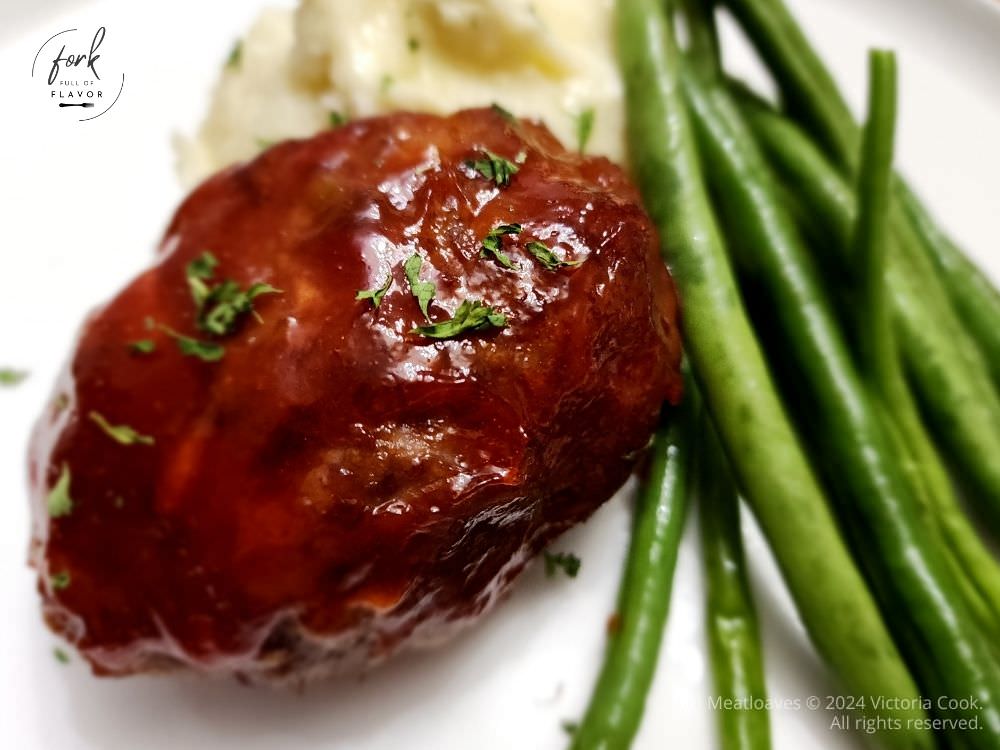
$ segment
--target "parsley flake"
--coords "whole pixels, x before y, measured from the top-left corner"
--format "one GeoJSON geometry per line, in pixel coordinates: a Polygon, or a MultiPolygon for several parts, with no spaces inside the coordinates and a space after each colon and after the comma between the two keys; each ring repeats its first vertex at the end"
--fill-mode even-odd
{"type": "Polygon", "coordinates": [[[491,110],[502,118],[507,122],[512,124],[516,122],[516,118],[511,112],[495,102],[491,106],[491,110]]]}
{"type": "Polygon", "coordinates": [[[436,286],[433,282],[421,281],[419,275],[423,260],[419,254],[415,253],[404,263],[404,271],[413,295],[417,300],[421,311],[425,319],[430,322],[428,307],[429,303],[436,296],[436,286]]]}
{"type": "Polygon", "coordinates": [[[447,339],[457,337],[466,332],[490,328],[504,328],[507,324],[507,319],[505,315],[480,301],[476,300],[464,300],[460,305],[451,319],[413,329],[411,333],[435,339],[447,339]]]}
{"type": "Polygon", "coordinates": [[[17,370],[10,368],[2,368],[0,371],[0,386],[12,387],[21,384],[28,376],[28,372],[17,370]]]}
{"type": "Polygon", "coordinates": [[[235,69],[239,68],[242,60],[243,46],[242,40],[238,39],[234,44],[226,60],[226,68],[235,69]]]}
{"type": "Polygon", "coordinates": [[[576,734],[579,729],[579,723],[571,720],[565,720],[561,722],[561,728],[568,736],[572,737],[576,734]]]}
{"type": "Polygon", "coordinates": [[[531,241],[524,247],[548,270],[554,270],[564,267],[574,267],[580,265],[583,261],[569,261],[563,260],[556,256],[549,247],[542,243],[537,241],[531,241]]]}
{"type": "Polygon", "coordinates": [[[176,335],[175,339],[179,349],[185,356],[194,356],[206,362],[216,362],[224,358],[225,350],[223,346],[213,342],[208,342],[195,339],[181,335],[176,335]]]}
{"type": "Polygon", "coordinates": [[[210,292],[210,288],[205,282],[212,279],[216,268],[219,262],[211,252],[205,250],[200,256],[189,262],[186,268],[187,281],[193,298],[198,307],[202,307],[210,292]]]}
{"type": "Polygon", "coordinates": [[[579,571],[581,564],[580,559],[575,555],[571,553],[551,553],[547,551],[543,553],[546,576],[550,578],[555,576],[556,572],[561,569],[566,576],[571,578],[575,578],[579,571]]]}
{"type": "Polygon", "coordinates": [[[241,316],[247,313],[254,313],[253,300],[262,295],[281,294],[281,291],[268,284],[260,282],[253,283],[247,290],[241,290],[238,284],[231,280],[227,280],[213,287],[199,315],[198,326],[203,330],[217,336],[224,336],[233,333],[241,316]]]}
{"type": "Polygon", "coordinates": [[[407,42],[408,48],[411,52],[416,52],[420,49],[420,44],[419,40],[415,37],[409,37],[407,42]]]}
{"type": "Polygon", "coordinates": [[[69,515],[72,511],[74,503],[70,496],[71,473],[68,465],[64,464],[60,475],[56,483],[52,488],[47,498],[47,507],[48,513],[51,518],[57,518],[69,515]]]}
{"type": "Polygon", "coordinates": [[[595,118],[595,111],[592,107],[584,110],[576,117],[576,129],[578,149],[579,153],[583,154],[592,134],[595,118]]]}
{"type": "Polygon", "coordinates": [[[329,112],[328,117],[328,121],[331,128],[339,127],[347,123],[347,118],[343,113],[335,110],[329,112]]]}
{"type": "Polygon", "coordinates": [[[391,271],[382,285],[374,289],[362,290],[358,290],[355,296],[355,300],[362,300],[367,299],[371,300],[373,308],[378,308],[383,298],[391,286],[393,279],[391,271]]]}
{"type": "Polygon", "coordinates": [[[70,656],[61,648],[57,647],[53,649],[54,658],[61,664],[68,664],[70,661],[70,656]]]}
{"type": "Polygon", "coordinates": [[[199,340],[184,335],[164,325],[159,325],[162,331],[175,340],[180,351],[186,356],[194,356],[206,362],[217,362],[224,357],[225,349],[222,345],[215,342],[199,340]]]}
{"type": "Polygon", "coordinates": [[[151,339],[141,339],[129,343],[128,348],[134,354],[138,354],[143,355],[153,353],[156,349],[156,343],[151,339]]]}
{"type": "Polygon", "coordinates": [[[513,162],[488,150],[484,150],[485,159],[465,161],[466,166],[474,170],[488,180],[493,181],[500,188],[508,185],[513,175],[519,171],[519,167],[513,162]]]}
{"type": "Polygon", "coordinates": [[[71,577],[69,571],[64,570],[51,575],[49,581],[53,590],[64,590],[71,584],[71,577]]]}
{"type": "Polygon", "coordinates": [[[521,224],[501,224],[490,231],[482,241],[481,257],[487,257],[491,256],[502,266],[512,270],[514,266],[510,259],[502,250],[502,238],[506,235],[516,235],[521,233],[522,229],[521,224]]]}
{"type": "Polygon", "coordinates": [[[128,446],[138,444],[150,446],[155,445],[155,438],[141,434],[132,428],[126,425],[113,425],[102,415],[96,411],[90,411],[88,416],[106,435],[120,444],[128,446]]]}
{"type": "Polygon", "coordinates": [[[255,282],[246,290],[241,289],[238,283],[229,278],[219,283],[212,284],[218,261],[211,252],[206,251],[187,265],[186,273],[189,288],[198,311],[197,324],[200,329],[216,336],[225,336],[233,333],[242,315],[249,313],[254,313],[253,302],[257,297],[267,294],[281,294],[281,290],[263,282],[255,282]]]}

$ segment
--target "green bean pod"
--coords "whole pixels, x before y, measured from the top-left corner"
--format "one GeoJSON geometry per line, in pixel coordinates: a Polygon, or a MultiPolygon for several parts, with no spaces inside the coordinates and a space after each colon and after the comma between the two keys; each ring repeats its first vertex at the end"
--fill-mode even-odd
{"type": "Polygon", "coordinates": [[[716,710],[721,750],[768,750],[771,746],[769,713],[765,703],[767,695],[757,617],[747,575],[742,542],[737,491],[711,422],[704,417],[698,435],[695,485],[698,500],[702,547],[707,592],[706,623],[715,697],[720,703],[716,710]]]}
{"type": "Polygon", "coordinates": [[[784,105],[792,116],[804,124],[839,167],[852,168],[857,163],[860,143],[860,132],[852,114],[832,77],[782,0],[719,0],[731,11],[750,38],[782,92],[784,105]]]}
{"type": "MultiPolygon", "coordinates": [[[[857,180],[857,209],[853,232],[853,250],[850,262],[863,273],[860,283],[863,292],[858,317],[859,338],[863,344],[862,371],[867,371],[873,385],[890,411],[892,420],[898,426],[906,468],[912,478],[915,492],[921,495],[931,523],[936,525],[937,539],[948,544],[953,541],[944,536],[943,517],[952,513],[964,520],[944,469],[922,424],[905,379],[892,328],[889,308],[890,292],[885,273],[890,241],[890,197],[893,184],[892,165],[896,102],[896,71],[894,53],[874,50],[870,55],[869,116],[863,131],[862,157],[857,180]]],[[[965,597],[985,632],[994,643],[1000,642],[1000,622],[997,618],[996,601],[984,599],[985,586],[998,584],[996,563],[979,570],[963,567],[959,551],[950,546],[945,550],[965,597]]],[[[965,546],[977,547],[978,540],[970,529],[970,536],[959,540],[965,546]]]]}
{"type": "MultiPolygon", "coordinates": [[[[951,310],[930,305],[928,293],[894,244],[886,271],[886,287],[900,349],[913,383],[937,429],[937,436],[954,441],[954,430],[968,431],[969,437],[950,446],[959,467],[967,445],[975,445],[971,452],[983,456],[1000,455],[1000,425],[990,421],[992,393],[977,391],[966,377],[961,355],[955,348],[955,337],[948,333],[960,324],[952,319],[951,310]]],[[[857,204],[851,188],[806,134],[790,121],[756,101],[744,99],[742,111],[773,166],[803,209],[799,212],[816,238],[823,238],[840,276],[846,276],[851,260],[851,233],[857,204]]],[[[994,635],[995,642],[1000,645],[1000,565],[979,537],[960,506],[945,471],[911,404],[893,408],[931,492],[931,513],[957,566],[976,593],[969,596],[979,619],[994,635]]]]}
{"type": "Polygon", "coordinates": [[[861,368],[866,371],[886,402],[895,409],[906,386],[895,348],[891,316],[888,307],[888,286],[885,281],[889,239],[889,213],[896,112],[896,67],[893,53],[886,51],[871,51],[869,63],[869,118],[864,131],[862,158],[857,180],[858,207],[853,232],[852,264],[858,273],[855,285],[861,288],[860,317],[865,320],[858,333],[862,345],[861,368]]]}
{"type": "Polygon", "coordinates": [[[885,744],[896,747],[932,747],[932,734],[915,724],[924,716],[915,685],[889,636],[867,588],[844,545],[826,501],[777,394],[761,349],[747,318],[707,194],[679,82],[680,55],[659,0],[617,0],[618,50],[625,83],[626,129],[635,174],[649,212],[660,231],[664,251],[684,304],[683,326],[687,351],[697,380],[740,487],[768,539],[806,627],[816,647],[850,694],[889,696],[893,702],[885,716],[900,723],[903,731],[882,733],[885,744]]]}
{"type": "Polygon", "coordinates": [[[657,431],[650,452],[651,466],[638,495],[633,529],[617,604],[617,626],[608,636],[607,648],[600,674],[583,718],[573,733],[571,750],[627,750],[641,722],[649,687],[653,678],[668,612],[673,575],[689,501],[689,478],[697,397],[688,377],[688,388],[683,405],[657,431]]]}
{"type": "MultiPolygon", "coordinates": [[[[731,10],[751,39],[780,88],[785,106],[820,142],[843,174],[853,174],[859,159],[860,130],[834,80],[782,0],[720,0],[731,10]]],[[[897,236],[912,261],[924,269],[926,286],[935,287],[948,298],[964,322],[960,335],[975,343],[979,357],[969,361],[970,375],[992,376],[994,389],[1000,385],[1000,294],[987,277],[934,223],[930,215],[900,177],[894,184],[895,223],[897,236]]]]}
{"type": "Polygon", "coordinates": [[[943,277],[952,304],[980,347],[989,367],[995,386],[1000,387],[1000,293],[985,275],[939,227],[917,197],[904,181],[899,180],[896,185],[896,194],[912,225],[923,242],[926,250],[935,263],[936,269],[943,277]]]}
{"type": "MultiPolygon", "coordinates": [[[[899,452],[912,486],[940,540],[940,521],[934,515],[938,507],[958,508],[954,493],[944,468],[923,425],[906,381],[892,324],[891,291],[886,276],[890,242],[890,205],[896,102],[896,70],[894,53],[873,50],[870,55],[868,120],[863,133],[862,157],[857,180],[857,209],[852,231],[852,246],[841,273],[848,277],[848,292],[855,291],[860,303],[854,306],[849,329],[860,343],[860,369],[890,412],[899,442],[899,452]]],[[[949,558],[968,602],[978,613],[984,604],[949,548],[949,558]]],[[[995,623],[990,623],[992,633],[1000,635],[995,623]]]]}
{"type": "Polygon", "coordinates": [[[810,260],[749,129],[720,81],[704,81],[693,75],[685,75],[684,88],[714,186],[735,241],[733,253],[752,291],[766,307],[772,330],[802,399],[800,427],[811,437],[817,461],[841,513],[845,527],[895,637],[924,691],[933,697],[976,696],[976,704],[938,718],[963,718],[980,729],[955,727],[946,734],[954,744],[980,748],[1000,747],[1000,676],[988,644],[976,626],[946,558],[921,519],[919,502],[902,470],[881,402],[872,398],[858,374],[810,260]]]}

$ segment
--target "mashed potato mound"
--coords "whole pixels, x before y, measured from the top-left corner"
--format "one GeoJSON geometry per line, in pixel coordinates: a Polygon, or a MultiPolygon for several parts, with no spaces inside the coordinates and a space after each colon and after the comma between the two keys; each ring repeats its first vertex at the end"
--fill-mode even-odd
{"type": "Polygon", "coordinates": [[[519,116],[542,119],[567,146],[579,145],[581,122],[592,112],[592,129],[585,150],[621,161],[624,156],[622,86],[614,53],[612,0],[303,0],[295,11],[268,9],[258,17],[219,76],[205,120],[195,137],[178,139],[179,173],[189,186],[222,167],[251,158],[269,143],[287,138],[309,136],[340,120],[409,109],[444,114],[463,108],[497,103],[519,116]]]}

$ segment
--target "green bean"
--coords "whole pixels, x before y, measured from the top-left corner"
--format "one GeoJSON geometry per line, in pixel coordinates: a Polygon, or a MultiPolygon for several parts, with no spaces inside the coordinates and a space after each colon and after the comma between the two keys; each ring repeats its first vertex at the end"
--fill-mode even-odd
{"type": "Polygon", "coordinates": [[[899,180],[896,186],[896,193],[912,225],[924,243],[924,247],[935,263],[937,271],[943,276],[951,302],[983,352],[995,385],[1000,389],[1000,293],[978,267],[968,259],[962,251],[938,226],[913,192],[904,181],[899,180]]]}
{"type": "MultiPolygon", "coordinates": [[[[928,414],[952,414],[954,424],[967,425],[984,424],[979,433],[983,455],[1000,455],[1000,444],[987,442],[1000,432],[987,421],[989,398],[969,390],[959,354],[953,350],[954,337],[948,335],[948,311],[930,309],[919,278],[899,254],[898,246],[892,245],[885,279],[901,351],[924,401],[933,400],[938,404],[928,414]]],[[[756,101],[744,100],[743,112],[770,161],[803,208],[799,211],[817,238],[825,239],[844,276],[851,267],[851,233],[855,218],[855,198],[849,186],[819,150],[797,126],[756,101]]],[[[977,611],[977,618],[994,633],[995,642],[1000,644],[1000,566],[979,537],[960,506],[939,458],[910,402],[893,408],[928,487],[932,504],[931,512],[955,564],[974,590],[969,599],[977,611]]],[[[947,426],[942,424],[938,434],[948,436],[947,426]]]]}
{"type": "MultiPolygon", "coordinates": [[[[872,51],[870,59],[869,119],[863,131],[862,156],[857,182],[858,209],[854,225],[854,246],[851,262],[865,274],[860,281],[864,287],[859,311],[860,337],[865,349],[862,365],[868,365],[873,384],[881,395],[899,429],[907,458],[906,468],[914,479],[915,490],[921,494],[937,528],[939,540],[943,537],[942,519],[932,516],[957,516],[964,520],[942,466],[923,427],[906,383],[896,348],[889,309],[889,286],[885,279],[886,261],[890,242],[889,213],[892,184],[892,156],[895,122],[896,76],[895,59],[891,52],[872,51]]],[[[1000,622],[997,618],[997,599],[987,602],[980,593],[986,587],[1000,583],[1000,577],[982,581],[984,574],[997,573],[998,568],[969,527],[962,527],[966,536],[958,540],[962,545],[984,553],[991,564],[987,569],[963,568],[953,548],[946,550],[966,599],[984,630],[993,639],[1000,639],[1000,622]]]]}
{"type": "Polygon", "coordinates": [[[771,747],[769,714],[765,702],[767,697],[757,618],[746,570],[741,535],[738,497],[732,477],[710,420],[703,417],[698,436],[694,487],[698,497],[702,545],[707,591],[706,623],[715,694],[722,704],[717,709],[720,743],[722,750],[764,750],[771,747]]]}
{"type": "Polygon", "coordinates": [[[885,273],[889,235],[889,211],[896,112],[896,70],[894,54],[884,51],[871,51],[869,62],[869,117],[864,133],[861,164],[857,181],[858,209],[854,227],[853,263],[860,275],[858,281],[861,288],[860,317],[865,320],[860,332],[862,369],[871,372],[871,378],[887,402],[894,406],[899,388],[906,389],[901,369],[898,364],[888,305],[888,288],[885,282],[885,273]]]}
{"type": "Polygon", "coordinates": [[[768,311],[771,332],[802,395],[799,426],[812,440],[815,458],[841,514],[845,528],[898,643],[924,692],[935,698],[974,694],[978,703],[957,711],[933,709],[939,718],[964,719],[970,724],[944,731],[953,743],[994,750],[1000,743],[1000,672],[994,664],[990,647],[969,614],[968,606],[944,554],[920,517],[920,503],[902,469],[883,403],[871,396],[856,369],[808,255],[777,192],[767,166],[749,130],[721,82],[684,75],[684,88],[711,179],[726,219],[736,238],[732,252],[748,283],[768,311]]]}
{"type": "Polygon", "coordinates": [[[623,750],[629,747],[640,723],[656,665],[669,605],[672,580],[689,501],[688,478],[692,447],[696,398],[688,378],[689,387],[682,408],[658,429],[650,452],[651,466],[639,493],[631,539],[617,604],[618,626],[610,633],[603,665],[585,715],[574,732],[571,746],[573,750],[623,750]]]}
{"type": "MultiPolygon", "coordinates": [[[[857,177],[857,210],[853,228],[853,247],[848,257],[847,274],[853,273],[852,286],[860,287],[860,304],[855,305],[852,326],[861,348],[860,368],[886,406],[898,430],[891,433],[897,437],[904,469],[910,478],[913,489],[940,536],[939,520],[934,517],[935,507],[957,509],[953,491],[944,468],[922,423],[905,378],[892,325],[890,290],[886,277],[890,240],[890,198],[892,186],[892,155],[895,129],[896,79],[895,56],[890,52],[871,51],[870,56],[868,121],[863,131],[862,158],[857,177]]],[[[984,605],[949,549],[949,559],[967,601],[978,613],[984,605]]]]}
{"type": "Polygon", "coordinates": [[[944,524],[949,518],[960,534],[955,539],[947,539],[949,558],[966,598],[984,631],[996,642],[1000,642],[1000,599],[995,598],[1000,580],[1000,573],[994,560],[981,545],[958,507],[944,469],[933,450],[909,392],[896,350],[887,303],[889,286],[885,279],[886,259],[890,237],[889,226],[890,192],[892,188],[892,148],[895,113],[895,61],[891,53],[872,52],[870,81],[869,120],[863,132],[862,158],[857,181],[858,210],[855,222],[854,263],[866,268],[867,305],[861,305],[862,338],[876,339],[870,347],[876,371],[874,381],[900,430],[910,457],[910,472],[923,482],[923,491],[941,539],[945,536],[944,524]],[[966,557],[985,559],[987,568],[974,568],[958,559],[963,549],[972,551],[966,557]]]}
{"type": "Polygon", "coordinates": [[[853,275],[848,289],[855,291],[858,299],[850,329],[860,343],[859,369],[885,404],[899,430],[900,450],[914,490],[927,509],[933,503],[932,492],[949,492],[947,477],[932,470],[940,464],[933,452],[905,380],[892,327],[889,287],[885,279],[890,241],[890,198],[896,110],[896,67],[893,52],[872,50],[869,55],[869,87],[868,120],[863,131],[862,158],[856,182],[857,206],[847,272],[853,275]],[[925,448],[932,463],[924,467],[926,475],[912,458],[925,448]]]}
{"type": "MultiPolygon", "coordinates": [[[[789,112],[813,133],[842,172],[851,175],[858,162],[859,129],[834,80],[781,0],[722,0],[743,26],[778,83],[789,112]]],[[[995,388],[1000,388],[1000,295],[985,275],[934,223],[929,214],[902,179],[898,177],[894,186],[894,201],[899,218],[893,223],[912,261],[936,270],[924,284],[937,287],[945,294],[965,324],[962,336],[971,336],[981,356],[968,362],[970,376],[991,374],[995,388]]]]}
{"type": "Polygon", "coordinates": [[[851,112],[832,77],[782,0],[719,0],[730,10],[747,33],[776,81],[783,95],[783,103],[791,115],[805,125],[839,167],[853,168],[859,157],[860,132],[851,112]]]}
{"type": "Polygon", "coordinates": [[[761,350],[747,318],[705,188],[678,77],[680,57],[659,0],[618,0],[618,49],[625,83],[626,127],[634,171],[648,210],[660,230],[663,248],[685,306],[683,324],[686,347],[707,408],[713,418],[738,483],[770,543],[811,639],[851,695],[890,696],[890,704],[884,718],[901,723],[901,732],[884,733],[887,744],[902,747],[930,747],[932,735],[915,724],[923,716],[916,689],[841,538],[826,501],[777,394],[761,350]]]}
{"type": "Polygon", "coordinates": [[[686,65],[698,66],[704,74],[713,75],[721,71],[721,56],[719,39],[714,17],[714,0],[672,0],[668,0],[667,5],[668,10],[676,10],[677,17],[683,21],[687,39],[687,43],[683,51],[686,65]]]}

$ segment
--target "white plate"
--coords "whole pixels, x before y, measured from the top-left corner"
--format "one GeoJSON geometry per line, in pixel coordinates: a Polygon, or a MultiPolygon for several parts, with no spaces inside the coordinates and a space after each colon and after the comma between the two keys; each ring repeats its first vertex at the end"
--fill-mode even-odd
{"type": "MultiPolygon", "coordinates": [[[[361,680],[312,686],[303,694],[287,694],[182,676],[97,681],[76,656],[67,667],[52,658],[56,641],[41,624],[33,577],[25,566],[28,520],[24,475],[26,438],[87,309],[111,294],[150,260],[152,247],[180,196],[168,139],[175,130],[191,131],[199,118],[214,71],[261,3],[181,0],[155,4],[113,0],[74,3],[4,0],[0,7],[0,62],[4,99],[0,151],[0,365],[24,367],[33,374],[20,388],[0,391],[0,599],[6,608],[0,622],[0,746],[19,750],[97,748],[104,750],[348,748],[352,750],[562,748],[566,740],[559,723],[580,715],[598,666],[628,531],[627,493],[619,495],[588,523],[558,543],[584,559],[578,579],[549,581],[535,568],[527,573],[508,602],[465,636],[444,649],[404,657],[361,680]],[[28,70],[37,48],[53,33],[74,26],[108,26],[107,49],[126,63],[127,87],[115,109],[94,123],[58,122],[33,105],[28,70]]],[[[1000,276],[997,215],[1000,207],[1000,5],[990,0],[793,0],[796,11],[857,105],[863,95],[866,46],[892,46],[900,52],[902,83],[900,161],[954,234],[996,276],[1000,276]]],[[[636,749],[714,746],[702,617],[701,581],[694,535],[689,533],[679,560],[668,633],[636,749]]],[[[763,614],[770,695],[778,700],[828,695],[832,689],[803,634],[757,530],[747,530],[759,608],[763,614]]],[[[776,747],[854,747],[861,741],[831,727],[829,713],[801,708],[773,712],[776,747]]],[[[726,53],[738,70],[759,75],[748,49],[727,26],[726,53]]]]}

